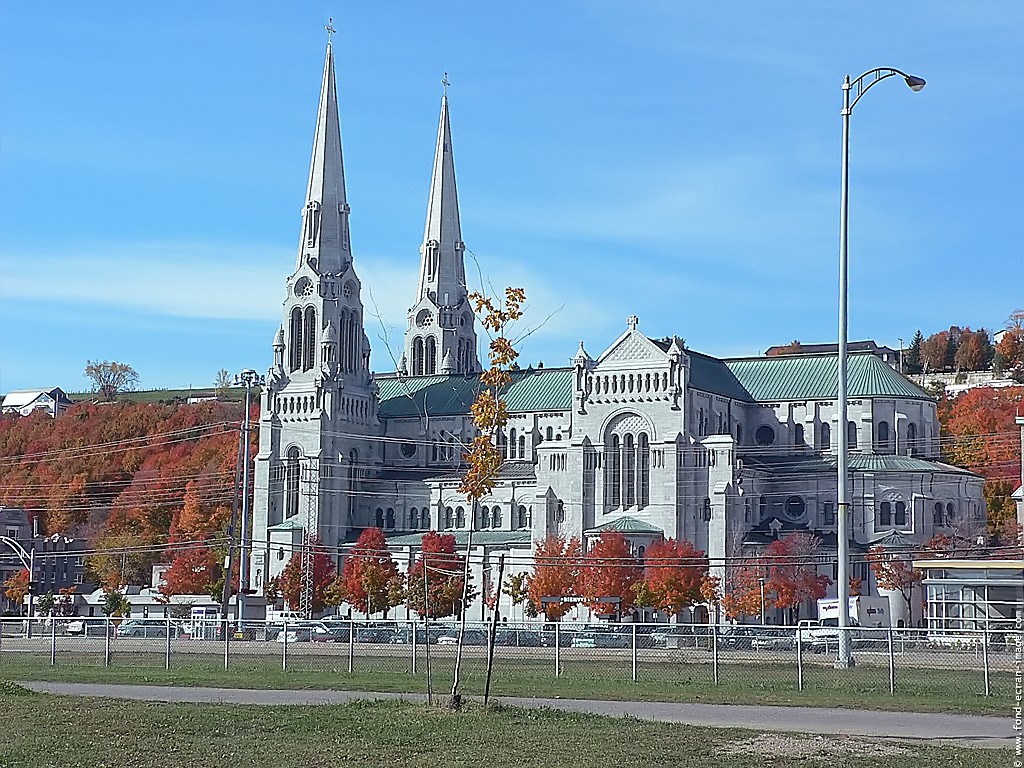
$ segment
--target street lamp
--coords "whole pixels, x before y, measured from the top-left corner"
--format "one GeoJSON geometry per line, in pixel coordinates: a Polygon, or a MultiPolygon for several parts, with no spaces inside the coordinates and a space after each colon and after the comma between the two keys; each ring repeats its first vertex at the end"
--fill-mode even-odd
{"type": "MultiPolygon", "coordinates": [[[[250,540],[249,521],[250,507],[249,500],[250,454],[250,417],[251,393],[253,386],[264,386],[264,378],[251,369],[246,369],[234,377],[234,386],[244,386],[246,391],[243,427],[243,466],[242,509],[239,542],[240,557],[239,572],[239,594],[237,610],[237,619],[240,625],[244,614],[245,595],[249,587],[249,562],[250,540]]],[[[230,583],[230,572],[227,577],[230,583]]]]}
{"type": "Polygon", "coordinates": [[[758,579],[760,590],[760,618],[762,626],[766,625],[765,616],[765,586],[766,580],[763,576],[758,579]]]}
{"type": "Polygon", "coordinates": [[[839,617],[839,652],[836,667],[853,667],[848,611],[849,599],[849,554],[848,539],[850,502],[847,484],[849,456],[847,391],[848,387],[847,343],[848,243],[849,161],[849,139],[850,117],[855,106],[868,90],[879,82],[893,76],[901,76],[910,89],[916,92],[924,88],[925,80],[892,68],[876,68],[866,72],[851,82],[847,75],[843,81],[841,194],[840,228],[838,383],[837,393],[839,408],[837,489],[838,501],[837,537],[839,617]],[[851,102],[851,90],[854,94],[851,102]]]}

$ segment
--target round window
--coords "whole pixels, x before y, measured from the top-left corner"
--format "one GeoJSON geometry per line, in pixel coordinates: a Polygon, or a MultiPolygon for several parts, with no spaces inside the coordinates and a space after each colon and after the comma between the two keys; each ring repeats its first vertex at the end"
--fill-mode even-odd
{"type": "Polygon", "coordinates": [[[408,458],[412,458],[416,454],[417,448],[416,444],[412,442],[403,442],[401,445],[401,452],[404,457],[408,458]]]}
{"type": "Polygon", "coordinates": [[[770,446],[774,444],[775,440],[775,433],[771,426],[763,425],[756,430],[755,436],[756,444],[760,446],[770,446]]]}
{"type": "Polygon", "coordinates": [[[798,520],[804,516],[806,507],[804,499],[802,497],[794,495],[787,498],[784,508],[786,517],[792,520],[798,520]]]}

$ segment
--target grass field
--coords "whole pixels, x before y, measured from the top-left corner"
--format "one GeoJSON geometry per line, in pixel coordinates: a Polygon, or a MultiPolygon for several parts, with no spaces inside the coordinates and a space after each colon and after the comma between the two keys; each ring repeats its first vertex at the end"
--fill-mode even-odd
{"type": "Polygon", "coordinates": [[[480,766],[530,768],[613,768],[617,766],[673,767],[713,763],[718,768],[770,765],[779,768],[802,766],[978,768],[1012,764],[1009,750],[967,749],[915,745],[855,738],[756,733],[737,730],[714,729],[553,711],[469,706],[460,713],[401,702],[363,702],[334,706],[266,706],[171,704],[59,697],[31,693],[9,683],[0,685],[0,718],[6,734],[0,744],[0,764],[5,768],[178,768],[229,767],[316,768],[331,766],[387,766],[391,768],[480,766]]]}
{"type": "MultiPolygon", "coordinates": [[[[889,694],[887,670],[863,666],[841,672],[824,665],[806,666],[804,675],[805,689],[798,691],[795,669],[784,665],[722,664],[717,686],[709,663],[638,665],[638,682],[632,682],[630,665],[572,658],[563,661],[561,677],[555,677],[551,663],[525,659],[505,660],[496,665],[491,688],[492,695],[620,700],[821,706],[904,711],[1005,714],[1011,691],[1009,674],[992,675],[993,696],[986,696],[978,672],[947,669],[899,669],[897,695],[889,694]]],[[[346,657],[290,656],[288,671],[282,669],[279,659],[242,655],[232,658],[229,670],[224,670],[221,656],[193,654],[173,656],[171,670],[163,669],[163,654],[115,655],[112,665],[104,668],[101,657],[66,657],[52,667],[47,657],[7,653],[0,660],[0,677],[12,680],[35,680],[278,689],[326,689],[426,693],[425,661],[420,657],[416,675],[411,674],[409,658],[390,656],[355,657],[354,672],[348,673],[346,657]]],[[[469,695],[482,695],[484,684],[483,660],[471,657],[463,662],[463,689],[469,695]]],[[[433,690],[439,692],[451,687],[452,656],[435,654],[432,663],[433,690]]]]}

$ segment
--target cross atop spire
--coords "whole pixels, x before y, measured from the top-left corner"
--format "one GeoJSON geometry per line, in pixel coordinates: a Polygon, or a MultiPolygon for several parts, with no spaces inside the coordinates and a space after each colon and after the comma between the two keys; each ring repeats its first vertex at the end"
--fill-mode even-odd
{"type": "Polygon", "coordinates": [[[336,31],[333,25],[333,19],[329,17],[328,25],[325,25],[324,28],[328,34],[328,41],[329,45],[331,44],[333,35],[336,31]]]}
{"type": "Polygon", "coordinates": [[[443,94],[446,98],[447,94],[447,90],[450,83],[448,79],[448,74],[449,73],[445,72],[442,80],[443,90],[443,94]]]}

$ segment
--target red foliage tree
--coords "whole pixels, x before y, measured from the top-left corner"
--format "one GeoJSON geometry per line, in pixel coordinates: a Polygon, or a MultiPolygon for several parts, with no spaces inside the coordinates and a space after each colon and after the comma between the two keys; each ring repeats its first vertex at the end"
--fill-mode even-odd
{"type": "Polygon", "coordinates": [[[881,547],[873,547],[868,552],[867,559],[878,586],[881,589],[899,592],[903,597],[908,612],[910,610],[913,588],[922,581],[923,574],[912,567],[913,553],[904,552],[900,553],[889,551],[881,547]]]}
{"type": "Polygon", "coordinates": [[[208,547],[197,547],[184,550],[173,559],[170,566],[164,573],[164,582],[159,588],[160,594],[166,597],[185,594],[207,594],[212,584],[216,581],[220,574],[221,567],[215,554],[208,547]]]}
{"type": "Polygon", "coordinates": [[[624,535],[616,532],[602,534],[591,546],[590,550],[584,555],[580,575],[580,590],[588,607],[597,615],[608,615],[627,611],[634,606],[636,595],[634,586],[642,577],[641,565],[632,554],[624,535]],[[616,605],[600,598],[619,597],[621,602],[616,605]]]}
{"type": "Polygon", "coordinates": [[[652,599],[652,606],[671,615],[677,614],[701,600],[701,584],[708,571],[708,561],[703,551],[697,549],[687,540],[669,539],[655,542],[648,547],[645,556],[644,576],[647,590],[652,599]]]}
{"type": "Polygon", "coordinates": [[[384,533],[380,528],[366,528],[360,535],[353,550],[346,556],[340,577],[340,590],[342,599],[368,615],[386,611],[399,603],[402,597],[402,579],[388,549],[384,533]]]}
{"type": "Polygon", "coordinates": [[[577,595],[582,553],[580,541],[574,537],[568,540],[558,534],[552,534],[537,543],[534,552],[534,570],[527,582],[529,599],[537,610],[543,612],[548,621],[559,621],[570,608],[570,603],[544,603],[544,598],[568,597],[577,595]]]}
{"type": "MultiPolygon", "coordinates": [[[[312,566],[313,588],[311,609],[313,613],[320,613],[325,607],[325,590],[337,574],[334,562],[317,537],[313,537],[309,545],[313,547],[313,559],[312,566]]],[[[297,611],[300,607],[303,584],[302,561],[302,551],[296,551],[278,578],[278,589],[290,608],[297,611]]]]}
{"type": "Polygon", "coordinates": [[[18,607],[19,612],[21,611],[25,597],[28,595],[30,578],[28,570],[23,568],[12,575],[3,583],[4,589],[4,593],[8,601],[18,607]]]}
{"type": "Polygon", "coordinates": [[[821,540],[809,533],[794,533],[774,542],[766,548],[767,579],[765,589],[775,607],[789,610],[798,619],[800,604],[816,601],[824,596],[831,581],[830,577],[817,573],[817,554],[821,540]]]}
{"type": "MultiPolygon", "coordinates": [[[[420,556],[408,571],[406,585],[406,605],[423,617],[440,618],[461,614],[463,594],[465,558],[455,552],[455,536],[431,531],[423,535],[420,556]],[[426,596],[424,585],[426,579],[426,596]]],[[[467,591],[467,599],[470,603],[475,597],[471,583],[467,591]]]]}

